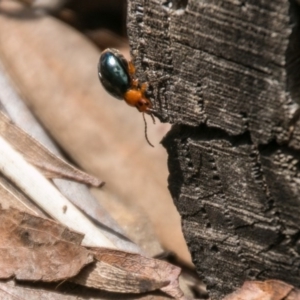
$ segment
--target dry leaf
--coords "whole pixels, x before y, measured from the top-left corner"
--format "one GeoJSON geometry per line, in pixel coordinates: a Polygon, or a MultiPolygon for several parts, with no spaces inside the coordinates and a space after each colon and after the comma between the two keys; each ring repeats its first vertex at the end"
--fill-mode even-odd
{"type": "Polygon", "coordinates": [[[48,178],[62,178],[69,179],[95,186],[103,185],[102,181],[73,167],[65,161],[53,154],[37,141],[11,122],[1,111],[0,114],[0,135],[4,138],[19,152],[24,156],[26,160],[35,166],[48,178]]]}
{"type": "Polygon", "coordinates": [[[101,291],[95,289],[91,289],[87,288],[77,285],[66,282],[62,284],[57,285],[57,283],[49,286],[49,284],[45,285],[39,283],[37,289],[37,284],[34,285],[27,282],[26,284],[18,282],[18,283],[13,281],[3,282],[0,281],[0,300],[5,300],[77,300],[83,299],[90,300],[162,300],[170,300],[168,296],[148,294],[142,295],[129,295],[109,292],[101,291]]]}
{"type": "Polygon", "coordinates": [[[16,208],[22,211],[36,215],[46,217],[45,213],[32,203],[27,197],[14,187],[11,183],[7,181],[4,177],[0,176],[0,204],[3,209],[6,209],[10,207],[16,208]]]}
{"type": "Polygon", "coordinates": [[[14,281],[4,282],[0,282],[0,299],[5,300],[41,300],[39,299],[48,300],[78,300],[78,297],[69,295],[64,295],[55,291],[49,291],[49,288],[48,290],[38,289],[31,287],[18,286],[14,281]]]}
{"type": "Polygon", "coordinates": [[[142,293],[160,289],[177,299],[186,299],[178,286],[178,279],[181,269],[166,262],[155,259],[144,257],[140,255],[116,250],[100,248],[90,248],[88,250],[78,245],[83,237],[52,221],[27,214],[14,209],[7,210],[0,210],[0,238],[0,279],[7,279],[14,276],[19,280],[59,281],[69,279],[82,285],[112,292],[129,293],[142,293]]]}
{"type": "Polygon", "coordinates": [[[11,181],[34,202],[52,217],[69,227],[85,234],[83,242],[87,245],[92,246],[104,246],[112,248],[116,247],[99,229],[96,224],[92,221],[67,199],[36,169],[25,160],[21,154],[16,151],[0,135],[0,168],[3,174],[11,181]]]}
{"type": "Polygon", "coordinates": [[[278,280],[268,280],[263,282],[257,281],[246,281],[240,289],[225,297],[223,300],[300,300],[300,291],[296,289],[292,286],[288,284],[278,280]]]}
{"type": "MultiPolygon", "coordinates": [[[[137,253],[141,252],[138,246],[133,243],[126,237],[124,232],[116,222],[111,218],[109,214],[91,194],[87,186],[83,184],[63,179],[53,179],[54,185],[59,189],[61,193],[88,216],[95,221],[98,227],[113,243],[119,249],[137,253]]],[[[13,88],[10,81],[6,78],[0,64],[0,108],[2,107],[9,115],[16,124],[40,142],[58,156],[61,156],[60,151],[44,130],[13,88]]],[[[45,216],[42,212],[39,216],[45,216]]]]}
{"type": "Polygon", "coordinates": [[[128,253],[122,251],[100,248],[91,248],[91,250],[97,260],[96,264],[87,267],[74,279],[76,283],[87,285],[87,286],[111,291],[127,293],[141,293],[158,289],[161,289],[168,286],[174,282],[178,283],[178,277],[181,271],[180,268],[160,260],[144,257],[138,254],[128,253]]]}
{"type": "Polygon", "coordinates": [[[42,11],[49,12],[54,12],[59,10],[63,5],[69,1],[70,0],[34,0],[33,3],[33,7],[37,9],[41,9],[42,11]]]}
{"type": "MultiPolygon", "coordinates": [[[[83,184],[63,179],[52,179],[55,185],[65,197],[84,212],[97,224],[99,224],[98,228],[109,238],[118,249],[137,253],[141,253],[139,247],[129,240],[126,236],[122,228],[111,218],[109,214],[91,194],[87,186],[83,184]]],[[[48,149],[57,156],[62,156],[56,145],[50,138],[44,128],[40,125],[16,92],[11,83],[6,77],[0,63],[0,105],[4,110],[10,116],[14,123],[20,127],[30,135],[43,144],[48,149]]],[[[27,199],[22,198],[17,195],[18,199],[22,200],[27,206],[31,206],[38,215],[43,216],[45,215],[27,199]]],[[[14,207],[19,207],[20,209],[19,203],[15,203],[14,207]]],[[[9,189],[15,194],[16,190],[9,189]]]]}
{"type": "MultiPolygon", "coordinates": [[[[99,189],[93,188],[92,193],[99,199],[101,199],[101,203],[114,219],[117,220],[120,225],[124,230],[129,238],[141,248],[147,256],[151,257],[155,257],[161,255],[164,251],[164,250],[159,242],[158,238],[153,229],[153,225],[147,215],[145,211],[136,206],[137,205],[126,204],[119,198],[115,196],[110,194],[106,189],[106,187],[99,189]]],[[[130,250],[123,249],[117,248],[120,250],[124,250],[130,252],[137,252],[130,250]]]]}
{"type": "MultiPolygon", "coordinates": [[[[0,182],[0,194],[1,204],[2,208],[6,209],[12,206],[15,208],[19,208],[17,207],[20,206],[22,211],[26,211],[28,213],[33,213],[33,211],[31,211],[24,205],[22,205],[21,206],[23,198],[22,200],[19,200],[17,196],[13,193],[10,190],[10,189],[0,182]]],[[[3,178],[5,181],[4,177],[1,177],[0,181],[3,178]]]]}
{"type": "Polygon", "coordinates": [[[54,281],[64,280],[74,276],[86,265],[93,261],[93,256],[88,250],[78,245],[82,237],[78,234],[76,234],[50,220],[44,219],[20,212],[14,209],[0,210],[0,279],[7,279],[13,276],[20,280],[31,280],[54,281]]]}

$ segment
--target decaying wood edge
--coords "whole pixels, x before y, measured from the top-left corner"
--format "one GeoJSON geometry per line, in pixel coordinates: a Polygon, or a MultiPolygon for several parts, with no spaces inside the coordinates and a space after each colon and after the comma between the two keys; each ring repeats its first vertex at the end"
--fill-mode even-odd
{"type": "Polygon", "coordinates": [[[280,279],[297,286],[300,281],[300,226],[299,213],[300,187],[299,183],[300,133],[299,107],[300,101],[300,49],[299,28],[300,8],[295,0],[278,0],[274,1],[252,0],[237,1],[223,0],[208,1],[200,0],[130,0],[128,6],[128,30],[133,58],[140,78],[150,82],[149,93],[158,117],[162,120],[175,124],[163,143],[169,154],[169,186],[174,202],[182,217],[183,231],[199,275],[203,277],[209,288],[213,299],[218,299],[242,284],[247,279],[280,279]]]}

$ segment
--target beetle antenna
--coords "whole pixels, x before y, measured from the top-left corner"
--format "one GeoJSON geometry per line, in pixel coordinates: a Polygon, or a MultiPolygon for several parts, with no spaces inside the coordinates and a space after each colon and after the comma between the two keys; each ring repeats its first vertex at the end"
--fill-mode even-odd
{"type": "Polygon", "coordinates": [[[152,117],[153,124],[156,124],[155,119],[152,113],[150,113],[151,119],[152,117]]]}
{"type": "MultiPolygon", "coordinates": [[[[145,126],[145,136],[146,140],[151,147],[154,147],[151,143],[148,138],[147,131],[147,124],[145,116],[145,114],[146,113],[142,112],[143,117],[145,126]]],[[[151,113],[152,118],[154,119],[152,115],[151,113]]]]}

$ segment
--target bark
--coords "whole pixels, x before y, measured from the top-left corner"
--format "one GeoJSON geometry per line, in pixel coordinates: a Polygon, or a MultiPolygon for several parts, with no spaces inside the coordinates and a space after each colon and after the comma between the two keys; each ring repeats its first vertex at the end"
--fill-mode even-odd
{"type": "Polygon", "coordinates": [[[149,82],[149,97],[153,101],[155,113],[162,121],[174,123],[173,128],[163,142],[169,154],[169,188],[177,208],[181,215],[184,235],[198,272],[208,285],[212,298],[217,299],[239,286],[247,279],[280,279],[297,286],[300,281],[300,135],[299,105],[300,101],[300,34],[299,30],[300,8],[296,1],[280,0],[130,0],[128,8],[128,30],[133,57],[140,80],[149,82]]]}

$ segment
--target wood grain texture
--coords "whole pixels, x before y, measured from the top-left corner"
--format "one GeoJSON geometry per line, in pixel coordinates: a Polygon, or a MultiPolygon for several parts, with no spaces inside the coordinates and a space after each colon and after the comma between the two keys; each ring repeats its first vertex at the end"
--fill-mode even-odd
{"type": "Polygon", "coordinates": [[[169,168],[170,172],[169,187],[176,205],[182,216],[185,236],[199,274],[203,277],[214,295],[218,297],[228,293],[238,286],[247,279],[280,279],[291,283],[297,286],[300,280],[299,265],[299,197],[300,187],[297,183],[298,171],[296,166],[299,162],[293,155],[292,151],[278,147],[273,144],[258,149],[252,143],[248,134],[242,135],[238,138],[228,136],[219,130],[203,128],[202,134],[198,132],[198,128],[185,127],[174,130],[163,143],[168,147],[169,157],[169,168]]]}
{"type": "Polygon", "coordinates": [[[218,299],[242,284],[247,279],[280,279],[297,286],[300,281],[300,186],[299,182],[300,136],[299,106],[300,102],[300,50],[299,27],[300,9],[296,1],[280,0],[271,1],[254,0],[130,0],[128,10],[128,29],[134,61],[141,79],[150,82],[149,95],[154,104],[155,113],[160,119],[175,124],[163,143],[169,153],[169,187],[175,203],[182,217],[183,231],[198,272],[208,285],[213,299],[218,299]]]}

